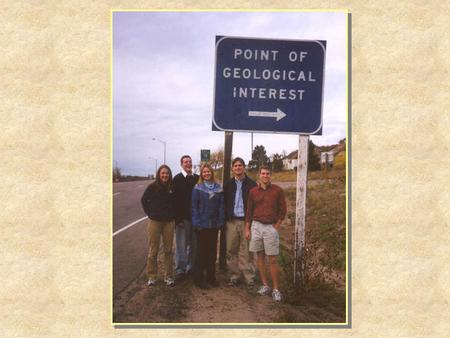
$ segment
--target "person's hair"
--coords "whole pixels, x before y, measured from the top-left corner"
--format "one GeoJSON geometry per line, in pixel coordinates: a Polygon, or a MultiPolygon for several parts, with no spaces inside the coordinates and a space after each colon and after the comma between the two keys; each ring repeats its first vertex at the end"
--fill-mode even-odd
{"type": "Polygon", "coordinates": [[[191,156],[187,155],[183,155],[180,159],[180,164],[182,164],[184,159],[186,158],[190,158],[191,160],[191,156]]]}
{"type": "Polygon", "coordinates": [[[234,158],[232,162],[232,166],[237,162],[241,162],[241,163],[243,166],[244,167],[246,166],[244,160],[242,158],[238,157],[237,157],[235,158],[234,158]]]}
{"type": "Polygon", "coordinates": [[[271,174],[271,170],[270,167],[266,165],[262,165],[259,169],[259,173],[261,173],[261,170],[268,170],[271,174]]]}
{"type": "Polygon", "coordinates": [[[204,168],[208,168],[210,170],[211,174],[211,180],[209,181],[215,182],[214,173],[214,172],[210,164],[208,163],[206,163],[201,166],[200,171],[199,183],[203,183],[204,181],[202,173],[204,168]]]}
{"type": "Polygon", "coordinates": [[[165,184],[161,181],[160,174],[162,170],[163,169],[167,169],[169,172],[169,179],[167,183],[167,187],[168,186],[170,190],[170,188],[172,181],[172,173],[170,167],[164,164],[158,168],[156,175],[156,179],[155,184],[157,188],[157,190],[160,190],[165,184]]]}

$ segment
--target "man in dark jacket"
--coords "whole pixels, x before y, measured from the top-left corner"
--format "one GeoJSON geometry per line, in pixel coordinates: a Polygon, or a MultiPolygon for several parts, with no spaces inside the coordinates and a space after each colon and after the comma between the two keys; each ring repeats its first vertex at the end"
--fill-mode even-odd
{"type": "Polygon", "coordinates": [[[176,226],[175,231],[176,235],[175,276],[176,279],[182,279],[193,269],[195,254],[195,237],[193,234],[191,220],[191,197],[193,188],[200,177],[192,172],[192,160],[189,155],[185,155],[180,158],[181,172],[173,178],[172,188],[174,201],[175,221],[176,226]]]}
{"type": "Polygon", "coordinates": [[[247,205],[249,190],[257,184],[247,176],[245,172],[245,163],[242,158],[236,157],[232,162],[232,167],[233,177],[224,184],[225,206],[225,212],[227,224],[226,236],[227,250],[227,257],[229,277],[228,285],[233,286],[237,285],[242,274],[246,283],[252,288],[255,276],[255,261],[253,253],[249,251],[248,242],[245,237],[245,212],[247,205]]]}

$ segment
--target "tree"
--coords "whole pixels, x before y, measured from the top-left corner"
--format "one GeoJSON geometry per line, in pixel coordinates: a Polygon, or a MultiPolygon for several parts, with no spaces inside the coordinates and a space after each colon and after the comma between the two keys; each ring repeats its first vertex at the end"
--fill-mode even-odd
{"type": "Polygon", "coordinates": [[[223,166],[224,162],[224,151],[223,147],[220,147],[211,153],[210,163],[213,168],[213,169],[217,169],[223,166]]]}
{"type": "Polygon", "coordinates": [[[275,172],[279,172],[283,170],[283,162],[282,160],[284,156],[281,154],[275,153],[277,154],[273,154],[272,170],[275,172]]]}
{"type": "Polygon", "coordinates": [[[270,160],[267,155],[264,146],[260,145],[256,145],[252,153],[252,159],[249,163],[249,167],[251,168],[255,168],[259,170],[260,166],[265,165],[270,165],[270,160]]]}
{"type": "Polygon", "coordinates": [[[314,144],[311,140],[309,140],[308,149],[308,169],[309,171],[313,171],[320,170],[320,161],[319,157],[315,151],[316,146],[314,144]]]}
{"type": "Polygon", "coordinates": [[[115,182],[119,181],[122,176],[121,173],[121,169],[117,166],[113,168],[113,182],[115,182]]]}

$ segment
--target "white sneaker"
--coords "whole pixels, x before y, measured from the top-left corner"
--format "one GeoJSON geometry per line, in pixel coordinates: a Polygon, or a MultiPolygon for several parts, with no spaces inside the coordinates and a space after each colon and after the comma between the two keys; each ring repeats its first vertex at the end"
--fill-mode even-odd
{"type": "Polygon", "coordinates": [[[273,289],[272,294],[272,299],[275,301],[280,302],[282,298],[282,296],[279,290],[277,289],[273,289]]]}
{"type": "Polygon", "coordinates": [[[147,282],[148,286],[152,286],[156,285],[157,280],[154,278],[149,278],[147,282]]]}
{"type": "Polygon", "coordinates": [[[262,295],[266,295],[270,292],[271,288],[266,285],[262,285],[257,292],[258,294],[262,295]]]}
{"type": "Polygon", "coordinates": [[[170,277],[166,277],[164,280],[165,284],[168,286],[173,286],[174,284],[174,279],[170,277]]]}

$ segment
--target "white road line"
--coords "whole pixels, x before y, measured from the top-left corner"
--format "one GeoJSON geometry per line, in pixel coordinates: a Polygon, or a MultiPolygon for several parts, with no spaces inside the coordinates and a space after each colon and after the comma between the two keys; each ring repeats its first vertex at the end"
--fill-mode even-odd
{"type": "Polygon", "coordinates": [[[117,192],[112,195],[114,196],[120,194],[120,192],[117,192]]]}
{"type": "Polygon", "coordinates": [[[121,232],[125,230],[142,221],[146,219],[148,219],[148,217],[146,216],[133,222],[129,224],[124,227],[113,233],[113,237],[120,233],[121,232]]]}

